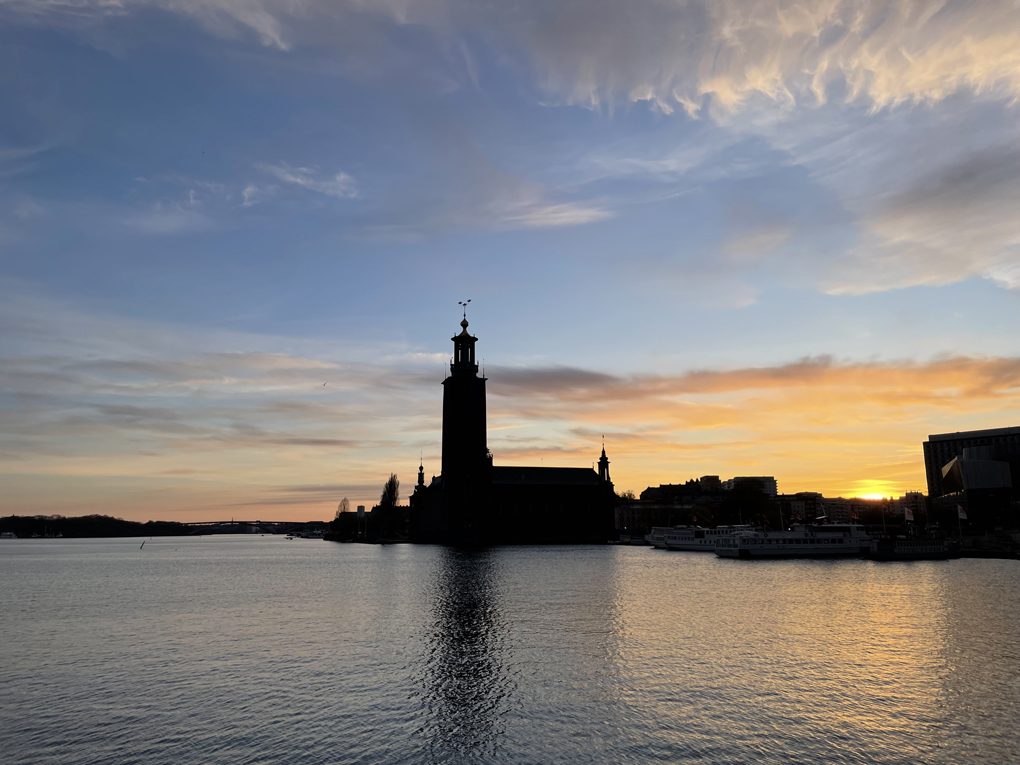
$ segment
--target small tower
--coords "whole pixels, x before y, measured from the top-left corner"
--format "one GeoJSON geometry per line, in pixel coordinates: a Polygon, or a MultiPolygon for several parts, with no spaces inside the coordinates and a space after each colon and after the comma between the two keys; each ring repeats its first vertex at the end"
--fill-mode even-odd
{"type": "Polygon", "coordinates": [[[604,443],[603,444],[601,456],[598,462],[598,470],[600,482],[605,483],[611,483],[609,471],[609,466],[610,462],[607,457],[605,450],[604,443]]]}
{"type": "Polygon", "coordinates": [[[418,475],[417,486],[424,488],[425,484],[424,472],[423,465],[423,461],[419,467],[418,475]]]}

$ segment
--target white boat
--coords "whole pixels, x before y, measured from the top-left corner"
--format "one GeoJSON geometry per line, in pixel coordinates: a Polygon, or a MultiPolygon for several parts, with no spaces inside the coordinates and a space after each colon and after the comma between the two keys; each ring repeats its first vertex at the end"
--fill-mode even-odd
{"type": "Polygon", "coordinates": [[[697,527],[678,527],[665,530],[664,539],[666,548],[670,550],[683,551],[699,551],[710,552],[714,551],[716,540],[742,531],[753,531],[753,527],[749,525],[741,525],[737,526],[721,526],[713,529],[697,527]]]}
{"type": "Polygon", "coordinates": [[[0,539],[17,539],[17,535],[13,532],[8,531],[0,533],[0,539]]]}
{"type": "Polygon", "coordinates": [[[658,549],[666,549],[665,538],[666,533],[675,530],[671,527],[652,527],[650,533],[645,536],[645,539],[649,544],[658,549]]]}
{"type": "Polygon", "coordinates": [[[818,525],[796,524],[788,531],[757,531],[741,532],[725,537],[718,538],[714,544],[717,556],[747,558],[815,558],[841,556],[861,556],[870,550],[870,538],[862,526],[856,524],[842,525],[818,525]]]}

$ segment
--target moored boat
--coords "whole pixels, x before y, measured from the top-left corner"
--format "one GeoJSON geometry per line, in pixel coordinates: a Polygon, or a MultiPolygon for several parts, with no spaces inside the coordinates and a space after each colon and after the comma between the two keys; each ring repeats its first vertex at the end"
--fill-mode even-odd
{"type": "Polygon", "coordinates": [[[961,551],[958,544],[952,543],[945,539],[931,539],[919,538],[913,539],[883,538],[871,540],[868,553],[868,557],[874,560],[888,561],[905,560],[942,560],[961,557],[961,551]]]}
{"type": "Polygon", "coordinates": [[[650,533],[645,536],[645,539],[649,544],[658,549],[665,549],[665,534],[675,529],[671,527],[652,527],[650,533]]]}
{"type": "Polygon", "coordinates": [[[699,551],[712,552],[715,548],[715,541],[720,538],[744,531],[753,531],[753,527],[749,525],[741,525],[737,526],[721,526],[713,529],[697,527],[678,527],[665,530],[664,541],[667,549],[678,551],[699,551]]]}
{"type": "Polygon", "coordinates": [[[796,524],[788,531],[747,531],[717,538],[715,542],[715,553],[721,557],[758,558],[822,558],[842,556],[861,556],[870,549],[870,538],[862,526],[856,524],[838,525],[818,525],[796,524]]]}

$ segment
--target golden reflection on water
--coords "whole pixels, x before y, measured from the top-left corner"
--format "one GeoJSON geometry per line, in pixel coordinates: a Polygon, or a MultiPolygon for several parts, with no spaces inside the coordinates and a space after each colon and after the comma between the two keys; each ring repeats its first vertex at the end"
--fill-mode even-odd
{"type": "MultiPolygon", "coordinates": [[[[1015,644],[1016,614],[1004,616],[987,581],[977,593],[958,584],[953,572],[969,562],[881,564],[864,561],[747,562],[638,549],[556,551],[545,548],[461,553],[447,550],[433,593],[433,633],[422,681],[428,716],[419,732],[430,744],[431,761],[513,761],[515,752],[527,751],[534,762],[572,761],[562,748],[566,736],[573,751],[621,761],[697,758],[709,761],[952,762],[961,745],[950,740],[954,730],[1003,752],[1016,752],[1017,672],[998,672],[1001,701],[982,698],[980,686],[994,687],[994,671],[960,640],[989,640],[996,650],[1015,644]],[[999,715],[1002,735],[973,722],[973,714],[999,715]]],[[[1004,574],[1001,589],[1016,583],[1016,572],[1004,574]]]]}
{"type": "Polygon", "coordinates": [[[936,702],[943,723],[932,730],[934,742],[941,750],[954,752],[961,762],[1020,762],[1020,645],[1020,610],[1017,606],[1017,562],[1004,560],[968,561],[981,565],[980,576],[942,577],[939,583],[943,600],[948,606],[944,611],[944,640],[939,644],[941,689],[936,702]]]}
{"type": "Polygon", "coordinates": [[[870,741],[907,739],[935,714],[938,661],[933,661],[945,639],[945,602],[932,567],[917,566],[890,581],[891,570],[864,561],[747,563],[690,555],[666,572],[670,579],[653,583],[638,576],[627,580],[625,621],[636,626],[627,652],[636,690],[631,701],[667,727],[684,731],[686,750],[714,752],[718,739],[752,745],[758,740],[807,736],[809,740],[796,745],[807,754],[816,749],[867,748],[870,741]]]}

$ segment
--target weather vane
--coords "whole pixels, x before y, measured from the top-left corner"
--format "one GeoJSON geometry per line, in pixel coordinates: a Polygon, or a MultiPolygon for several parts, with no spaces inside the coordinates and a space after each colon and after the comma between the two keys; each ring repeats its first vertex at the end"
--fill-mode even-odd
{"type": "Polygon", "coordinates": [[[465,301],[458,301],[458,305],[462,306],[463,308],[463,318],[466,319],[466,305],[472,301],[469,299],[465,301]]]}

